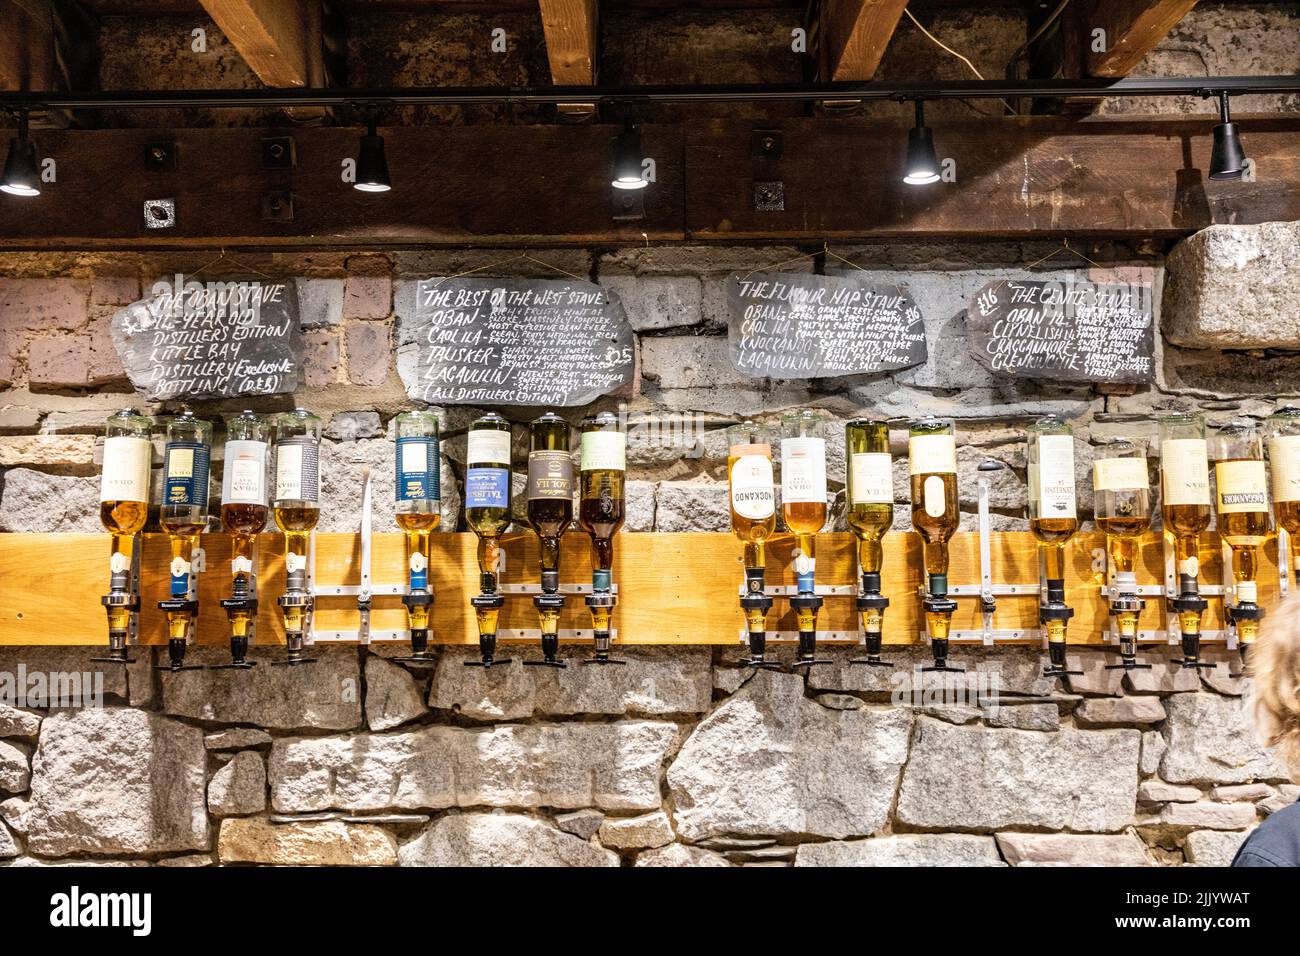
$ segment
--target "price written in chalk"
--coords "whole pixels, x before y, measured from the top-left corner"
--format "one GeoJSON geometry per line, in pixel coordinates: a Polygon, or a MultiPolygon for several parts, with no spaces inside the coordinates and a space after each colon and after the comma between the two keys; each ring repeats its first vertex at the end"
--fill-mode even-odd
{"type": "Polygon", "coordinates": [[[1101,284],[1069,278],[1058,281],[1005,281],[988,284],[976,295],[967,312],[967,324],[975,357],[989,370],[1009,377],[1079,382],[1148,383],[1154,378],[1154,325],[1150,284],[1101,284]]]}
{"type": "Polygon", "coordinates": [[[597,285],[575,280],[497,279],[422,279],[400,283],[395,297],[398,326],[398,369],[410,398],[431,404],[481,404],[567,406],[584,404],[632,383],[635,358],[633,334],[617,296],[597,285]]]}
{"type": "Polygon", "coordinates": [[[810,378],[872,373],[924,363],[927,353],[923,316],[913,300],[897,286],[873,286],[851,278],[809,275],[749,273],[733,275],[729,281],[729,352],[736,369],[755,377],[810,378]]]}
{"type": "Polygon", "coordinates": [[[152,285],[149,297],[125,307],[113,316],[110,329],[113,343],[135,388],[152,400],[218,398],[293,392],[300,383],[303,351],[296,285],[291,281],[230,280],[206,283],[180,274],[152,285]]]}

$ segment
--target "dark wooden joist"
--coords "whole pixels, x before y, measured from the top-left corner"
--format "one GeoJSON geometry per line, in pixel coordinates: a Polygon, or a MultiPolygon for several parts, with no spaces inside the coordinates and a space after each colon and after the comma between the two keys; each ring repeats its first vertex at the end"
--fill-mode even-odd
{"type": "Polygon", "coordinates": [[[1196,4],[1197,0],[1093,0],[1086,23],[1088,36],[1095,29],[1105,30],[1106,49],[1098,53],[1090,49],[1087,58],[1088,75],[1102,77],[1126,77],[1169,33],[1196,4]]]}
{"type": "Polygon", "coordinates": [[[645,219],[626,223],[612,219],[609,172],[616,126],[475,126],[385,129],[393,191],[382,195],[359,193],[340,180],[340,161],[356,152],[357,129],[295,129],[298,164],[291,174],[262,169],[260,141],[271,129],[178,130],[179,166],[174,172],[145,172],[144,155],[157,130],[49,131],[37,138],[41,154],[59,157],[59,179],[34,200],[0,195],[0,249],[207,248],[337,248],[490,245],[637,245],[649,241],[730,241],[814,242],[824,240],[1071,237],[1172,238],[1218,222],[1245,223],[1300,219],[1300,117],[1241,118],[1242,138],[1257,168],[1257,181],[1210,183],[1204,176],[1210,153],[1210,123],[1180,118],[1064,120],[1053,116],[945,121],[934,129],[938,154],[956,161],[956,181],[918,188],[901,184],[906,124],[856,118],[800,118],[763,122],[783,135],[783,156],[763,173],[784,183],[785,212],[754,210],[753,123],[740,120],[703,121],[689,127],[648,125],[642,134],[646,154],[656,159],[658,180],[644,191],[645,219]],[[174,230],[147,230],[142,216],[145,199],[175,198],[179,223],[174,230]],[[263,219],[271,190],[292,191],[293,221],[263,219]]]}
{"type": "Polygon", "coordinates": [[[829,79],[836,81],[868,81],[874,76],[899,21],[908,5],[907,0],[824,0],[821,15],[821,41],[826,52],[825,73],[829,79]]]}
{"type": "Polygon", "coordinates": [[[0,0],[0,90],[53,90],[60,91],[94,88],[97,65],[97,46],[94,23],[73,0],[0,0]]]}

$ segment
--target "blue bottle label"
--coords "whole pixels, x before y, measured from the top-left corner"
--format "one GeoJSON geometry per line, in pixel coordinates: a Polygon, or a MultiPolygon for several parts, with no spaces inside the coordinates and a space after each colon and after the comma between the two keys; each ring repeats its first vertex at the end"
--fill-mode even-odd
{"type": "Polygon", "coordinates": [[[208,500],[208,493],[210,466],[210,450],[208,445],[194,442],[169,442],[165,449],[163,504],[206,507],[208,500]]]}
{"type": "Polygon", "coordinates": [[[396,497],[397,501],[420,500],[440,501],[439,442],[436,438],[424,436],[412,436],[397,438],[396,461],[396,497]]]}
{"type": "Polygon", "coordinates": [[[508,469],[489,467],[472,467],[467,469],[465,487],[465,508],[508,508],[510,491],[510,473],[508,469]]]}

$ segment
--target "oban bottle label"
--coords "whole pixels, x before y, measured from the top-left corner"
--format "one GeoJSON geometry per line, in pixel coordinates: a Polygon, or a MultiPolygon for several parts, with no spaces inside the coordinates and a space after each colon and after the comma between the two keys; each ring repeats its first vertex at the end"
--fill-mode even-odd
{"type": "Polygon", "coordinates": [[[825,447],[824,440],[819,438],[784,438],[781,443],[782,489],[783,503],[826,503],[825,447]]]}
{"type": "Polygon", "coordinates": [[[430,436],[407,436],[397,438],[396,461],[396,498],[400,501],[419,500],[440,501],[439,440],[430,436]]]}
{"type": "Polygon", "coordinates": [[[1168,439],[1161,444],[1163,505],[1210,505],[1206,440],[1201,439],[1168,439]]]}
{"type": "Polygon", "coordinates": [[[276,445],[276,500],[294,500],[317,503],[319,497],[319,448],[309,437],[289,439],[276,445]]]}
{"type": "Polygon", "coordinates": [[[582,471],[626,471],[626,437],[621,431],[599,431],[582,433],[581,445],[580,467],[582,471]]]}
{"type": "Polygon", "coordinates": [[[1146,458],[1117,458],[1095,460],[1093,468],[1093,483],[1095,491],[1143,491],[1149,488],[1146,458]]]}
{"type": "Polygon", "coordinates": [[[120,501],[147,502],[148,498],[152,445],[148,439],[134,436],[114,436],[106,439],[104,449],[100,497],[101,502],[116,502],[120,501]]]}
{"type": "Polygon", "coordinates": [[[1269,453],[1272,475],[1273,496],[1275,501],[1282,502],[1300,501],[1300,435],[1295,436],[1277,436],[1269,440],[1269,453]]]}
{"type": "Polygon", "coordinates": [[[955,436],[943,434],[940,435],[922,435],[912,436],[909,441],[909,466],[911,475],[956,473],[956,459],[955,436]]]}
{"type": "Polygon", "coordinates": [[[892,456],[887,453],[857,453],[852,455],[850,466],[850,485],[851,504],[893,504],[892,456]]]}
{"type": "Polygon", "coordinates": [[[1266,468],[1263,460],[1242,460],[1238,461],[1225,461],[1216,463],[1217,509],[1221,514],[1268,511],[1266,468]]]}
{"type": "Polygon", "coordinates": [[[775,509],[774,481],[772,465],[767,448],[763,446],[762,453],[742,453],[732,466],[729,483],[732,509],[741,517],[752,520],[764,520],[773,516],[775,509]]]}
{"type": "Polygon", "coordinates": [[[188,442],[173,442],[166,446],[164,469],[163,502],[168,505],[176,505],[206,507],[209,495],[210,449],[206,444],[188,442]]]}
{"type": "Polygon", "coordinates": [[[266,466],[267,446],[264,442],[252,440],[228,440],[225,446],[225,465],[222,484],[222,504],[233,504],[266,505],[266,466]]]}
{"type": "Polygon", "coordinates": [[[530,453],[527,487],[528,500],[573,498],[573,463],[571,454],[567,451],[553,450],[539,450],[530,453]]]}
{"type": "Polygon", "coordinates": [[[1074,478],[1074,441],[1071,435],[1040,435],[1037,442],[1039,461],[1029,468],[1030,493],[1037,499],[1039,515],[1044,518],[1076,518],[1076,500],[1074,478]]]}

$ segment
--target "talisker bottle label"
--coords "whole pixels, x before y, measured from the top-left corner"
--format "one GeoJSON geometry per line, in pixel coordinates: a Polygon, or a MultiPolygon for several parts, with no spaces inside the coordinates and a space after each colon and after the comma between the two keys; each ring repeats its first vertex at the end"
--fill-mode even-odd
{"type": "Polygon", "coordinates": [[[527,487],[528,500],[572,498],[574,485],[572,456],[569,452],[556,450],[541,450],[530,452],[527,487]]]}
{"type": "Polygon", "coordinates": [[[466,474],[464,496],[466,509],[485,508],[509,508],[510,471],[504,468],[490,467],[468,467],[466,474]]]}

